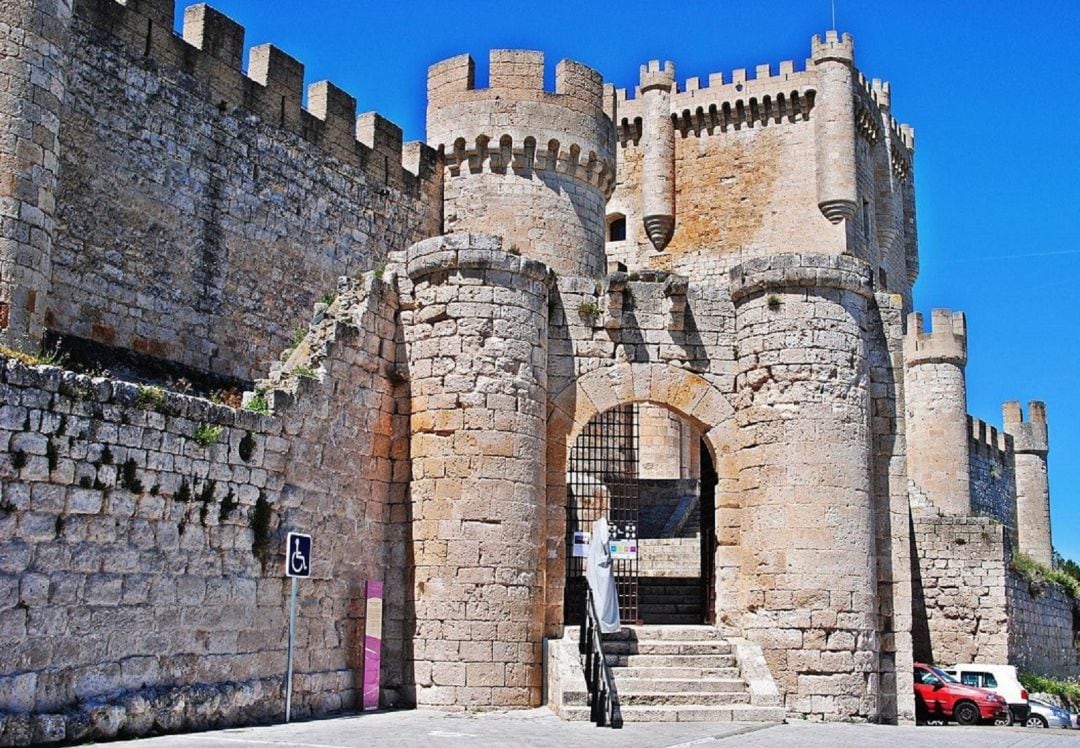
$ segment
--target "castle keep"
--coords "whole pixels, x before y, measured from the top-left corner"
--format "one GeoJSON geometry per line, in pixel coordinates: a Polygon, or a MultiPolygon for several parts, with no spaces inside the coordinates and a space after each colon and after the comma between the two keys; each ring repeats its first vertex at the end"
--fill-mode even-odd
{"type": "Polygon", "coordinates": [[[364,662],[365,584],[383,582],[381,704],[446,708],[550,706],[569,719],[582,715],[576,638],[584,603],[580,547],[600,496],[629,551],[615,563],[628,640],[613,643],[625,718],[913,720],[912,660],[1008,662],[1043,674],[1080,675],[1071,599],[1051,588],[1038,595],[1010,566],[1017,553],[1051,564],[1045,405],[1005,403],[1002,430],[966,414],[967,323],[962,313],[913,314],[912,288],[918,274],[912,129],[893,118],[890,84],[862,76],[850,35],[814,36],[807,59],[681,80],[672,62],[647,62],[634,91],[613,89],[598,72],[569,59],[556,64],[554,91],[545,90],[541,52],[493,50],[486,86],[467,55],[432,64],[427,80],[427,143],[402,143],[402,130],[326,80],[305,88],[303,65],[271,44],[246,49],[243,27],[204,4],[188,8],[175,34],[173,0],[6,0],[0,8],[0,338],[9,351],[0,376],[0,740],[7,744],[129,735],[280,717],[288,595],[281,564],[287,530],[314,534],[316,554],[299,613],[294,713],[316,715],[357,708],[364,662]],[[709,685],[663,693],[649,666],[709,685]],[[63,351],[84,373],[27,359],[43,345],[63,351]],[[244,391],[242,403],[202,396],[231,386],[244,391]]]}

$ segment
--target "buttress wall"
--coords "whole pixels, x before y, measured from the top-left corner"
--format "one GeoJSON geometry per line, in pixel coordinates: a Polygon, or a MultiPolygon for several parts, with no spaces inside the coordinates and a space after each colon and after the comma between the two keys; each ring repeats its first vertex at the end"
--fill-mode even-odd
{"type": "Polygon", "coordinates": [[[673,64],[643,66],[641,84],[632,92],[618,89],[611,109],[619,139],[617,185],[607,209],[609,221],[617,215],[626,217],[626,237],[607,243],[608,259],[626,264],[629,269],[659,269],[724,283],[729,268],[745,259],[790,251],[790,247],[823,254],[854,254],[874,267],[875,287],[901,293],[906,310],[911,308],[911,287],[917,274],[911,165],[914,145],[912,131],[891,116],[891,91],[888,83],[866,80],[853,66],[853,41],[831,34],[812,42],[812,57],[798,67],[791,61],[758,66],[752,75],[745,70],[710,75],[707,84],[694,77],[672,87],[669,114],[674,126],[674,154],[669,167],[674,186],[675,227],[669,243],[659,251],[646,230],[646,203],[655,190],[657,166],[649,158],[658,146],[648,119],[656,116],[651,86],[658,70],[674,74],[673,64]]]}
{"type": "Polygon", "coordinates": [[[328,82],[312,84],[303,110],[304,66],[268,44],[251,50],[247,74],[241,71],[245,35],[241,26],[204,5],[186,12],[182,38],[173,32],[171,0],[121,4],[113,0],[78,0],[72,24],[66,92],[60,120],[60,177],[57,193],[57,230],[52,252],[52,282],[45,321],[48,330],[250,381],[286,348],[316,301],[334,290],[337,277],[381,267],[389,252],[439,231],[439,181],[434,152],[417,144],[402,147],[401,129],[374,113],[356,117],[356,100],[328,82]]]}

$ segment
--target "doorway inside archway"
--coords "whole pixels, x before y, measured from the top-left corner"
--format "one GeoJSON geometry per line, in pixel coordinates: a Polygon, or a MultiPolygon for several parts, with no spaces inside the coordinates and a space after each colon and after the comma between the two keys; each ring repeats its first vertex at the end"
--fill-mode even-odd
{"type": "Polygon", "coordinates": [[[712,622],[713,601],[714,504],[716,473],[698,427],[669,408],[651,403],[636,403],[614,407],[595,416],[577,437],[569,452],[567,468],[567,578],[564,613],[567,624],[579,624],[584,614],[586,554],[594,522],[602,514],[608,521],[611,535],[613,566],[619,596],[621,621],[625,624],[698,624],[712,622]]]}

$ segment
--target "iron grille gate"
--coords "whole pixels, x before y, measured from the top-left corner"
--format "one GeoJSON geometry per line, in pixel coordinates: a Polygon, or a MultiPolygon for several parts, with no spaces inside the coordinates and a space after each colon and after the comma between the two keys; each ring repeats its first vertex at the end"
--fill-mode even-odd
{"type": "MultiPolygon", "coordinates": [[[[564,602],[564,616],[568,624],[582,624],[586,586],[585,571],[586,557],[575,554],[575,540],[580,554],[582,550],[581,533],[591,532],[593,522],[602,515],[602,503],[609,503],[608,518],[611,539],[632,541],[636,549],[639,517],[639,432],[633,404],[615,407],[595,416],[580,434],[569,452],[567,476],[567,579],[564,602]]],[[[638,559],[635,552],[632,558],[613,558],[613,569],[618,593],[621,622],[628,624],[639,623],[638,559]]]]}

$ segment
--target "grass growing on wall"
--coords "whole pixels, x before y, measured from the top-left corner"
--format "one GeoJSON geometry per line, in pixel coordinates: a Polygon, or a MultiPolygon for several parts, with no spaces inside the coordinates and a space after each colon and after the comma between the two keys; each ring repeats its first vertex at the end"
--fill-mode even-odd
{"type": "Polygon", "coordinates": [[[1032,586],[1033,593],[1037,594],[1046,582],[1059,585],[1075,602],[1080,600],[1080,580],[1067,572],[1059,569],[1051,569],[1039,563],[1022,553],[1015,553],[1011,565],[1013,569],[1032,586]]]}

